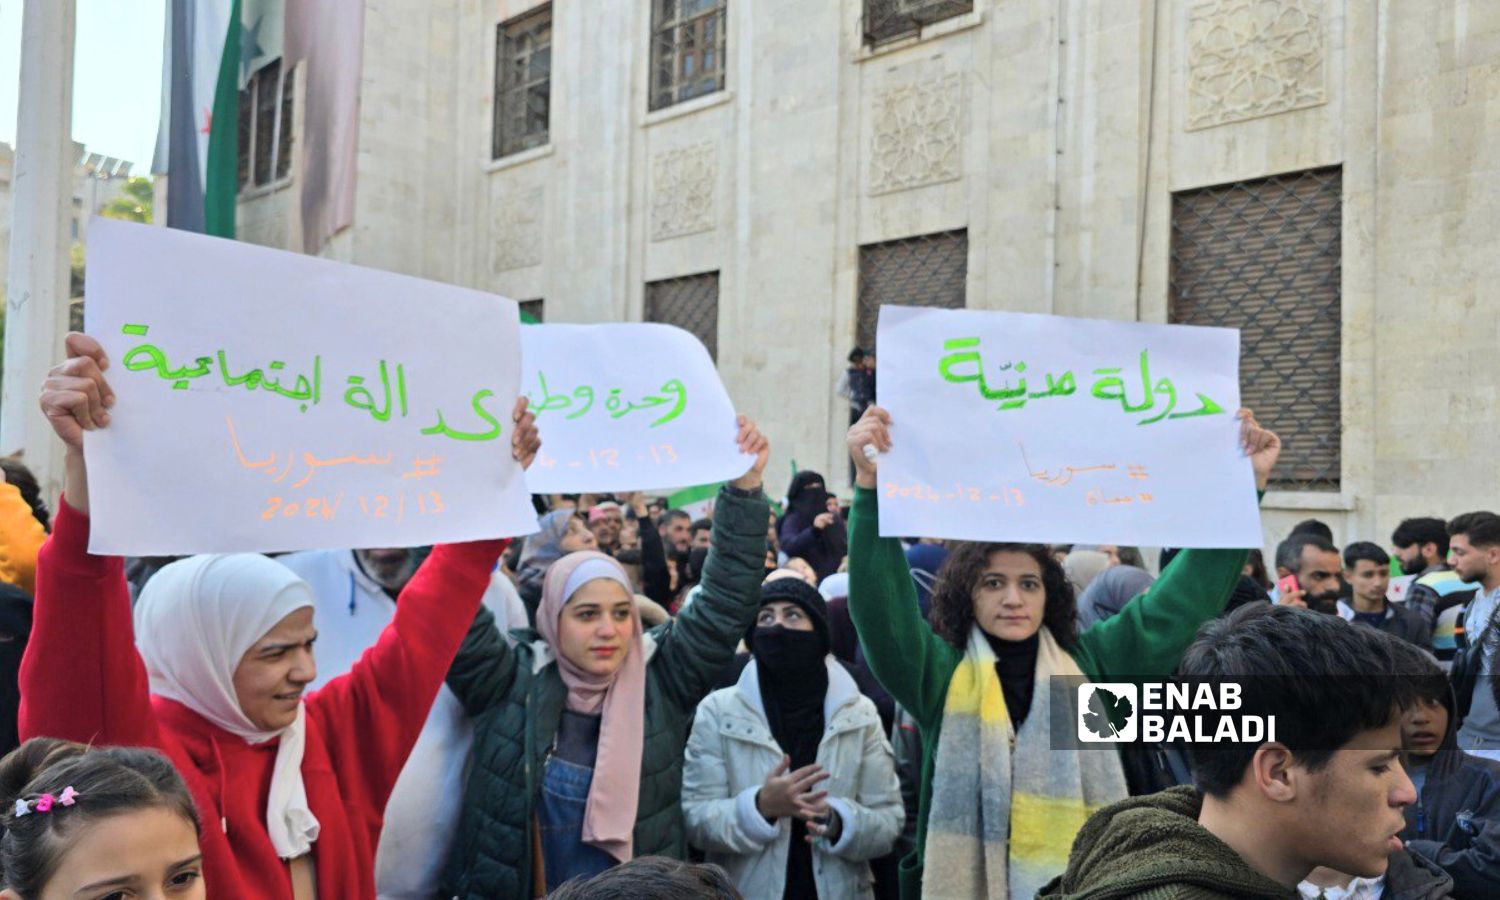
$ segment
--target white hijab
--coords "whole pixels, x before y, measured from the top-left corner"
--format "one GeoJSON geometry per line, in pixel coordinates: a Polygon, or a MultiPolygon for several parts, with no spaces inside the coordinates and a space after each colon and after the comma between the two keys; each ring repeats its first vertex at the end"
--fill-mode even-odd
{"type": "Polygon", "coordinates": [[[319,824],[308,805],[301,769],[306,737],[305,710],[300,707],[295,722],[280,731],[259,731],[242,711],[233,686],[234,672],[245,653],[287,615],[301,608],[315,606],[311,588],[284,566],[258,554],[198,555],[167,565],[146,583],[134,612],[136,639],[154,693],[183,704],[218,727],[254,745],[280,737],[267,803],[266,826],[278,855],[287,860],[307,853],[319,834],[319,824]]]}

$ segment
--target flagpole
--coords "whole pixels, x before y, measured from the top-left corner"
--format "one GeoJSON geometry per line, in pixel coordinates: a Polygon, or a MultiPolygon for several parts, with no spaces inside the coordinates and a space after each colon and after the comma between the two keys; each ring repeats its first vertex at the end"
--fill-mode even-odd
{"type": "Polygon", "coordinates": [[[9,274],[7,285],[3,380],[0,384],[0,454],[24,450],[24,463],[35,472],[44,495],[54,502],[61,490],[62,449],[38,407],[37,397],[48,369],[60,358],[68,321],[70,224],[74,151],[70,133],[76,0],[24,0],[16,146],[14,158],[9,274]]]}

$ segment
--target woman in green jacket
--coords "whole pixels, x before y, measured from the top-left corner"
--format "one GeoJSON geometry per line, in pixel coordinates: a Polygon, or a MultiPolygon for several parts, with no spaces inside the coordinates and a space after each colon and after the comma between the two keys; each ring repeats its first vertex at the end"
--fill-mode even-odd
{"type": "MultiPolygon", "coordinates": [[[[927,622],[922,619],[901,545],[896,539],[879,537],[875,454],[891,448],[890,414],[873,406],[848,432],[847,444],[857,472],[855,497],[849,521],[849,610],[872,672],[918,724],[924,746],[916,850],[901,863],[902,898],[1031,898],[1048,879],[1064,870],[1073,839],[1090,813],[1128,794],[1115,749],[1073,750],[1069,691],[1081,681],[1162,680],[1174,670],[1201,623],[1221,612],[1243,568],[1245,550],[1184,550],[1151,588],[1110,619],[1078,633],[1075,596],[1056,560],[1039,544],[956,542],[935,586],[927,622]],[[1054,713],[1068,723],[1062,745],[1054,750],[1052,728],[1054,713]]],[[[1242,439],[1262,491],[1280,450],[1280,441],[1242,410],[1242,439]]]]}
{"type": "Polygon", "coordinates": [[[615,561],[597,552],[574,552],[555,562],[545,577],[535,633],[513,631],[519,641],[512,647],[498,633],[489,614],[481,609],[446,679],[474,723],[474,743],[466,789],[461,797],[433,797],[432,803],[462,803],[458,835],[443,874],[441,896],[467,899],[541,897],[571,876],[592,874],[638,856],[659,855],[687,858],[680,801],[684,744],[698,704],[708,693],[759,609],[770,507],[760,487],[770,448],[754,425],[740,418],[740,450],[756,457],[748,473],[723,488],[716,502],[712,540],[697,600],[671,621],[643,634],[624,572],[615,561]]]}

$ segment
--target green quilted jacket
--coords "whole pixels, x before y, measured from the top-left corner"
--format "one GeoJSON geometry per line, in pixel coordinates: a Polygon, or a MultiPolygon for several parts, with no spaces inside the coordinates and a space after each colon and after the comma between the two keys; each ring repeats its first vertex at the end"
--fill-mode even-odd
{"type": "Polygon", "coordinates": [[[1081,829],[1072,847],[1067,870],[1037,893],[1038,900],[1298,900],[1298,891],[1278,884],[1248,865],[1236,852],[1197,823],[1202,801],[1194,788],[1185,785],[1143,797],[1130,798],[1096,812],[1081,829]]]}
{"type": "MultiPolygon", "coordinates": [[[[442,878],[442,896],[467,900],[532,897],[532,817],[544,760],[554,741],[567,693],[554,662],[537,669],[536,633],[517,631],[518,643],[511,647],[499,634],[488,611],[481,609],[446,679],[474,723],[474,745],[457,836],[442,878]]],[[[680,802],[684,748],[696,708],[733,655],[736,644],[750,626],[760,603],[760,585],[764,572],[769,504],[763,495],[750,499],[722,489],[716,501],[712,541],[697,599],[672,620],[648,632],[644,741],[638,814],[634,833],[635,855],[687,856],[680,802]]],[[[459,798],[433,798],[434,802],[458,802],[459,798]]]]}

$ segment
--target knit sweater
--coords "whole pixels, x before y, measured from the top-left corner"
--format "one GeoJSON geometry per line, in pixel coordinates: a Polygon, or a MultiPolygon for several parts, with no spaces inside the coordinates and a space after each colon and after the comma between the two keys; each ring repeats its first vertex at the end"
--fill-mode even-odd
{"type": "MultiPolygon", "coordinates": [[[[901,897],[919,898],[935,759],[949,683],[964,653],[936,635],[921,616],[907,562],[898,539],[879,537],[878,498],[872,489],[857,488],[850,517],[850,610],[870,669],[890,693],[918,722],[924,744],[916,850],[901,863],[901,897]]],[[[1130,601],[1120,613],[1083,631],[1070,653],[1090,681],[1162,680],[1174,670],[1202,623],[1222,611],[1240,576],[1247,554],[1244,550],[1183,550],[1146,593],[1130,601]]]]}
{"type": "Polygon", "coordinates": [[[1197,823],[1202,800],[1194,788],[1183,786],[1143,797],[1131,798],[1103,809],[1091,817],[1077,836],[1065,873],[1044,887],[1037,897],[1049,900],[1197,900],[1297,900],[1297,890],[1281,885],[1248,865],[1233,849],[1197,823]]]}

